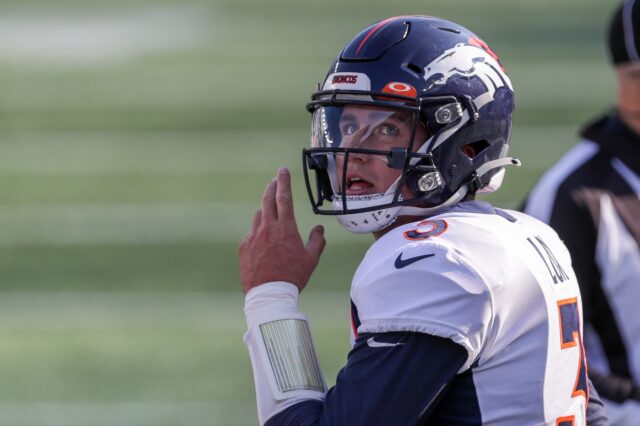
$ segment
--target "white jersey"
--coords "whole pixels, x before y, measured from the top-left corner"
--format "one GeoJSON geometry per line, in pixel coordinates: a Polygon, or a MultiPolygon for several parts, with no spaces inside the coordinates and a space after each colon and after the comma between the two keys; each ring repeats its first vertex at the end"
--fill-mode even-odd
{"type": "Polygon", "coordinates": [[[498,210],[483,202],[465,202],[425,220],[401,226],[387,233],[369,249],[355,274],[351,287],[353,339],[359,334],[401,331],[425,333],[450,339],[467,349],[468,357],[458,375],[471,373],[470,391],[475,397],[484,424],[500,425],[559,424],[584,425],[588,388],[582,341],[582,302],[568,251],[551,228],[539,221],[519,212],[498,210]]]}

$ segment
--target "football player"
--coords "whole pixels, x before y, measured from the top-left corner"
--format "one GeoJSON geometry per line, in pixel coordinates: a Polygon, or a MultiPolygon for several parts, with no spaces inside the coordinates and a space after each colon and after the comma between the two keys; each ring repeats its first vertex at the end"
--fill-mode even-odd
{"type": "Polygon", "coordinates": [[[305,180],[314,212],[335,216],[348,231],[373,234],[375,240],[354,275],[351,290],[352,350],[332,389],[327,390],[315,353],[307,318],[297,308],[299,292],[305,288],[325,246],[322,227],[313,228],[306,245],[298,232],[293,211],[289,172],[283,167],[267,187],[250,231],[238,247],[248,329],[245,338],[253,367],[260,424],[403,425],[425,424],[562,425],[607,424],[601,405],[589,383],[582,342],[581,298],[568,252],[551,227],[521,213],[499,209],[475,199],[475,194],[494,191],[501,185],[505,166],[520,163],[507,155],[514,101],[513,87],[496,54],[479,38],[461,25],[435,17],[403,16],[376,22],[350,41],[331,65],[322,86],[307,106],[312,115],[311,146],[303,151],[305,180]]]}

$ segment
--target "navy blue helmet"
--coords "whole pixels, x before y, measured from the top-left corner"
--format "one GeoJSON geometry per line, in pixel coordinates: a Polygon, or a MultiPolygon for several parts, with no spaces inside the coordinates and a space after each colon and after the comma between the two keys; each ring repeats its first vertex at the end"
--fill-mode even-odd
{"type": "Polygon", "coordinates": [[[331,65],[324,82],[312,96],[307,108],[312,114],[311,147],[303,150],[305,179],[314,213],[335,215],[344,227],[355,232],[372,232],[388,227],[399,215],[420,216],[457,202],[470,193],[493,191],[500,186],[506,164],[519,164],[518,160],[506,157],[511,129],[514,94],[511,83],[496,54],[474,33],[450,21],[428,16],[399,16],[380,21],[365,29],[350,41],[331,65]],[[374,188],[376,184],[360,172],[350,172],[356,161],[380,161],[385,162],[387,170],[397,174],[389,188],[374,188]]]}

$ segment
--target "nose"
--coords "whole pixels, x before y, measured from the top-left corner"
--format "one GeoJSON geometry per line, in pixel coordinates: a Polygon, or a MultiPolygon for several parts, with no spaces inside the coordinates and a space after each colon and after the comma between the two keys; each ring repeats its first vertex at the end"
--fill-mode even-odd
{"type": "Polygon", "coordinates": [[[336,159],[337,167],[340,172],[353,168],[354,166],[358,167],[359,166],[366,165],[371,161],[371,156],[367,154],[359,153],[349,152],[347,157],[347,155],[343,153],[336,155],[336,159]],[[346,165],[345,162],[345,158],[347,158],[346,165]]]}
{"type": "MultiPolygon", "coordinates": [[[[345,148],[358,149],[365,148],[367,145],[371,136],[368,131],[368,127],[362,127],[358,132],[354,134],[349,136],[349,138],[343,141],[343,147],[345,148]]],[[[368,162],[368,156],[369,155],[355,152],[349,152],[349,160],[351,161],[368,162]]]]}
{"type": "Polygon", "coordinates": [[[360,153],[354,152],[350,152],[349,155],[349,161],[354,161],[362,163],[367,163],[369,160],[369,155],[367,154],[360,153]]]}

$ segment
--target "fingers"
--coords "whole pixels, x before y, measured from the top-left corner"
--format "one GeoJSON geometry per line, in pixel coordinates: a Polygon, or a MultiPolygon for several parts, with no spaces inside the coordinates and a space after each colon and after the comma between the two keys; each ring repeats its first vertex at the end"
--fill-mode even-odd
{"type": "Polygon", "coordinates": [[[278,220],[276,219],[289,220],[294,219],[294,214],[291,187],[291,178],[289,172],[286,168],[282,167],[278,171],[277,177],[268,184],[263,195],[262,202],[262,219],[269,220],[278,220]]]}
{"type": "Polygon", "coordinates": [[[251,231],[254,232],[257,230],[260,225],[261,221],[262,214],[262,210],[258,209],[260,210],[256,211],[253,217],[251,228],[251,231]]]}
{"type": "Polygon", "coordinates": [[[289,171],[283,167],[278,170],[276,192],[276,202],[278,219],[283,220],[289,220],[294,219],[294,211],[292,199],[291,184],[291,177],[289,171]]]}
{"type": "Polygon", "coordinates": [[[311,254],[317,262],[323,251],[326,244],[326,241],[324,237],[324,229],[322,225],[317,225],[310,232],[308,241],[305,248],[306,248],[307,252],[311,254]]]}
{"type": "Polygon", "coordinates": [[[277,215],[277,208],[275,200],[276,192],[276,181],[274,178],[267,186],[263,195],[262,202],[262,219],[267,220],[276,220],[278,216],[277,215]]]}

